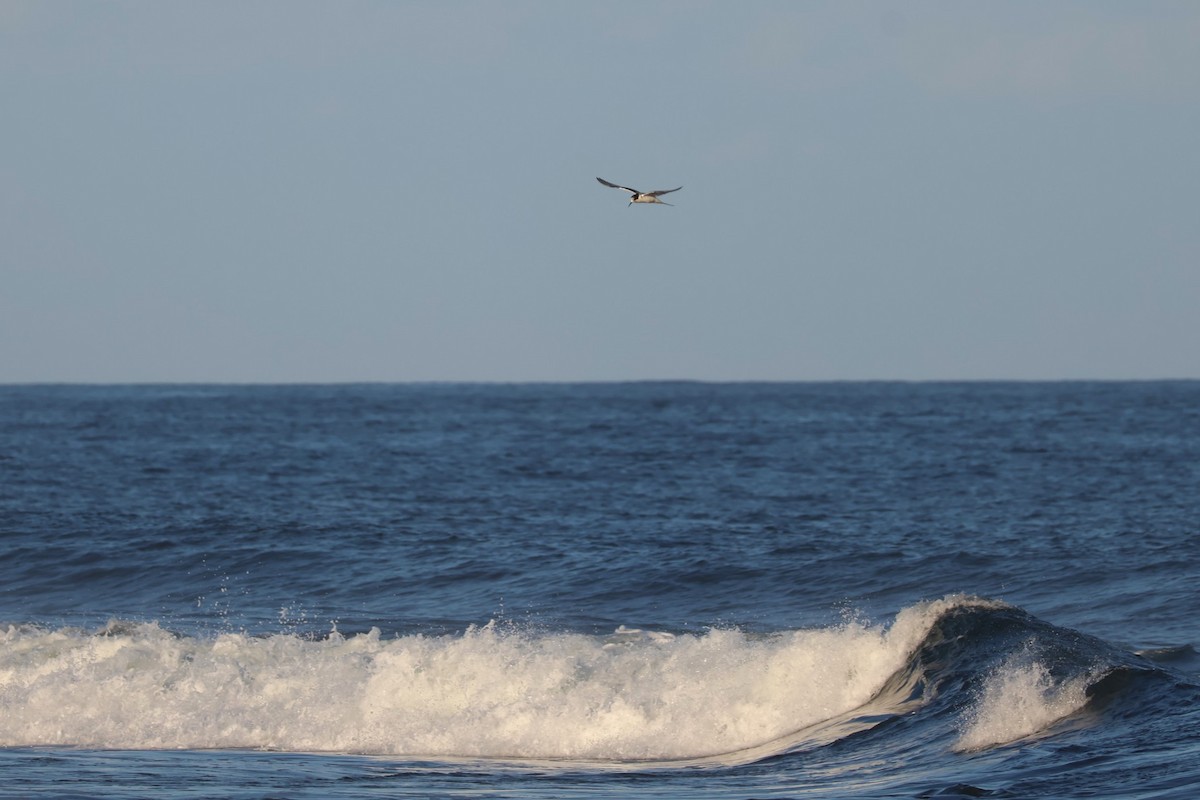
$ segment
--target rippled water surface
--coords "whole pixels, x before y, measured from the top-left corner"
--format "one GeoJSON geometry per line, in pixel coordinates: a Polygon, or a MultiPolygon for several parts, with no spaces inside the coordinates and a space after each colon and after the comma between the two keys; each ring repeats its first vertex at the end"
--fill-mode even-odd
{"type": "Polygon", "coordinates": [[[0,386],[0,796],[153,797],[1193,797],[1200,787],[1196,584],[1200,568],[1200,382],[1025,384],[703,384],[231,386],[0,386]]]}

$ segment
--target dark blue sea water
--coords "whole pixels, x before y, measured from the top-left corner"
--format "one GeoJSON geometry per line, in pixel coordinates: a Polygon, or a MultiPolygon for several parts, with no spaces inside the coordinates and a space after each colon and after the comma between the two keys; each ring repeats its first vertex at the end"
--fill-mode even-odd
{"type": "Polygon", "coordinates": [[[0,386],[0,796],[142,798],[954,798],[1193,798],[1200,794],[1200,534],[1200,382],[1152,383],[404,385],[282,386],[0,386]]]}

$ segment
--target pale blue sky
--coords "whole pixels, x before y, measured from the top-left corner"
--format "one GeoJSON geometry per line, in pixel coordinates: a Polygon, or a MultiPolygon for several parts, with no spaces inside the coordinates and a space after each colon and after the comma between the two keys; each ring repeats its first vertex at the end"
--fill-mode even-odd
{"type": "Polygon", "coordinates": [[[1032,379],[1200,377],[1200,3],[1192,2],[500,2],[0,2],[0,381],[226,381],[1032,379]],[[625,194],[596,184],[595,176],[648,190],[683,185],[668,207],[627,206],[625,194]]]}

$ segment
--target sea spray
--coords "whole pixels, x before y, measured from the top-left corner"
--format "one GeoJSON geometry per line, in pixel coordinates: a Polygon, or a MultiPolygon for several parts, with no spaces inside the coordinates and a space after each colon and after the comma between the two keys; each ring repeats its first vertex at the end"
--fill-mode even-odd
{"type": "Polygon", "coordinates": [[[1028,653],[1021,653],[1007,660],[988,676],[976,703],[966,715],[956,750],[968,751],[1012,742],[1047,729],[1054,723],[1082,709],[1087,703],[1088,676],[1080,675],[1061,681],[1054,678],[1048,668],[1038,660],[1030,660],[1028,653]]]}

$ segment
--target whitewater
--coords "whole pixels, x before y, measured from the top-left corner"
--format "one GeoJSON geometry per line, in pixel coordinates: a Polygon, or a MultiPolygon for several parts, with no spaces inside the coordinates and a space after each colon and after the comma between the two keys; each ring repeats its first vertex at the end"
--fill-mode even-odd
{"type": "Polygon", "coordinates": [[[835,628],[753,637],[732,629],[680,636],[621,628],[604,638],[570,634],[533,634],[486,625],[458,636],[381,638],[378,628],[349,638],[333,632],[321,640],[284,634],[256,637],[238,633],[202,639],[171,634],[154,623],[109,626],[101,631],[10,629],[1,637],[0,690],[6,699],[0,742],[3,746],[58,745],[132,749],[175,748],[253,748],[430,757],[668,761],[728,754],[777,742],[864,706],[904,664],[941,613],[968,600],[951,600],[910,608],[888,628],[849,623],[835,628]]]}

